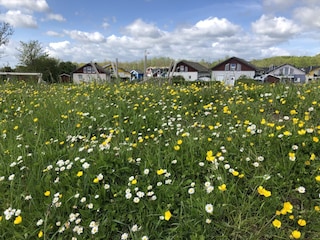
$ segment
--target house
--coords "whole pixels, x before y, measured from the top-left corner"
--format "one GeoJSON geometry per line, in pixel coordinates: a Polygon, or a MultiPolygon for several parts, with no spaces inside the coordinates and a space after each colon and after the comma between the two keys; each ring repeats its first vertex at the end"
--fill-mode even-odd
{"type": "Polygon", "coordinates": [[[198,63],[185,60],[182,60],[176,63],[175,63],[173,67],[171,67],[170,72],[172,72],[172,76],[181,76],[187,81],[195,81],[200,80],[207,81],[211,80],[210,73],[209,69],[198,63]]]}
{"type": "Polygon", "coordinates": [[[131,70],[130,72],[131,76],[130,80],[133,81],[141,81],[143,80],[143,76],[144,76],[143,72],[138,70],[131,70]]]}
{"type": "Polygon", "coordinates": [[[62,83],[70,83],[71,81],[71,75],[66,73],[63,73],[59,75],[59,82],[62,83]]]}
{"type": "Polygon", "coordinates": [[[148,67],[146,70],[146,76],[149,77],[164,77],[168,74],[169,68],[167,67],[148,67]]]}
{"type": "Polygon", "coordinates": [[[219,81],[223,82],[228,85],[234,85],[235,81],[243,77],[253,79],[255,76],[257,69],[254,65],[240,58],[234,57],[232,57],[222,62],[211,68],[212,72],[211,76],[212,80],[219,81]]]}
{"type": "Polygon", "coordinates": [[[279,83],[281,80],[279,77],[268,74],[264,77],[264,80],[263,81],[267,83],[279,83]]]}
{"type": "Polygon", "coordinates": [[[123,68],[118,67],[113,63],[103,66],[103,70],[104,69],[109,73],[110,73],[111,78],[120,78],[122,80],[130,80],[131,78],[131,73],[123,68]]]}
{"type": "Polygon", "coordinates": [[[316,66],[311,66],[307,69],[306,70],[306,82],[314,80],[319,80],[320,78],[320,67],[316,66]]]}
{"type": "Polygon", "coordinates": [[[276,68],[272,69],[265,74],[275,76],[279,78],[280,78],[280,82],[287,83],[305,83],[306,81],[306,75],[304,71],[293,66],[289,64],[284,64],[276,68]]]}
{"type": "Polygon", "coordinates": [[[75,70],[72,74],[73,82],[78,84],[81,83],[98,82],[102,82],[109,81],[110,79],[110,74],[98,64],[90,62],[82,66],[75,70]]]}

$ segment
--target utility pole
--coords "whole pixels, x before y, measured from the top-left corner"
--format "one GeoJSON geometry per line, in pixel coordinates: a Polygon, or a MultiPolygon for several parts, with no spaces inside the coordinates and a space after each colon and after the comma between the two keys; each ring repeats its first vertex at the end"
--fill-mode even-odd
{"type": "Polygon", "coordinates": [[[115,71],[115,75],[118,80],[119,75],[118,66],[118,58],[116,58],[116,64],[115,69],[116,67],[115,71]]]}
{"type": "Polygon", "coordinates": [[[144,72],[143,77],[145,81],[147,77],[146,75],[147,65],[147,54],[148,54],[150,53],[146,50],[148,49],[145,49],[144,56],[144,72]]]}

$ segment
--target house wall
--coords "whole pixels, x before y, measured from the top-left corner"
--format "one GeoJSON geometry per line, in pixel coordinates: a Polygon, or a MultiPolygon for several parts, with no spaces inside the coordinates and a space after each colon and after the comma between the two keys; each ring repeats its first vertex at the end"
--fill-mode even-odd
{"type": "Polygon", "coordinates": [[[240,77],[245,76],[248,78],[252,78],[253,79],[255,75],[255,71],[224,71],[224,69],[219,71],[213,70],[212,72],[211,79],[214,81],[218,81],[225,82],[225,83],[231,79],[232,78],[234,78],[234,80],[238,80],[240,77]]]}
{"type": "Polygon", "coordinates": [[[305,72],[290,65],[284,65],[274,70],[269,72],[268,74],[276,76],[280,78],[281,80],[281,82],[288,82],[301,83],[305,83],[306,81],[306,76],[305,72]]]}
{"type": "Polygon", "coordinates": [[[107,80],[107,75],[103,73],[97,74],[91,74],[77,73],[73,73],[73,82],[77,84],[82,83],[87,83],[95,81],[98,82],[102,82],[107,80]]]}
{"type": "Polygon", "coordinates": [[[60,82],[65,83],[69,83],[70,81],[70,76],[68,75],[61,75],[60,77],[59,75],[60,81],[60,82]]]}
{"type": "Polygon", "coordinates": [[[173,76],[180,76],[185,77],[183,78],[187,81],[196,81],[198,78],[198,72],[175,72],[174,71],[173,76]]]}
{"type": "Polygon", "coordinates": [[[320,79],[320,68],[315,68],[317,69],[312,70],[307,74],[306,75],[306,81],[307,83],[310,79],[310,81],[320,79]]]}

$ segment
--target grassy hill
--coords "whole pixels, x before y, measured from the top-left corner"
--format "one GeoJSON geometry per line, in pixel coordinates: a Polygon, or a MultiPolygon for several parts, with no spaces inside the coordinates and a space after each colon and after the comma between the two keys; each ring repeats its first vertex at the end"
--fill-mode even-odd
{"type": "Polygon", "coordinates": [[[303,68],[311,66],[320,66],[320,54],[319,54],[315,56],[283,56],[273,57],[257,60],[252,60],[251,63],[258,67],[268,67],[274,65],[274,66],[278,66],[286,63],[289,64],[293,65],[298,68],[303,68]]]}

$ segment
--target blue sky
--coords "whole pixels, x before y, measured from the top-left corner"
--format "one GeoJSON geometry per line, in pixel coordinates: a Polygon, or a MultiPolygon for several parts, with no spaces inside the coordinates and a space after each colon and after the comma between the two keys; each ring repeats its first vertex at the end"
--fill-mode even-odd
{"type": "Polygon", "coordinates": [[[210,62],[230,56],[235,56],[249,60],[282,55],[306,55],[313,56],[320,53],[320,0],[200,0],[196,1],[186,0],[118,0],[114,1],[96,0],[92,1],[82,0],[73,1],[67,0],[0,0],[0,21],[9,22],[14,28],[14,33],[8,45],[0,47],[0,66],[7,65],[14,66],[18,64],[17,49],[20,41],[27,42],[31,40],[38,40],[51,57],[55,57],[62,61],[71,61],[81,63],[92,61],[102,62],[107,61],[133,61],[143,59],[146,49],[149,59],[153,57],[169,57],[177,60],[182,59],[197,61],[203,59],[210,62]]]}

